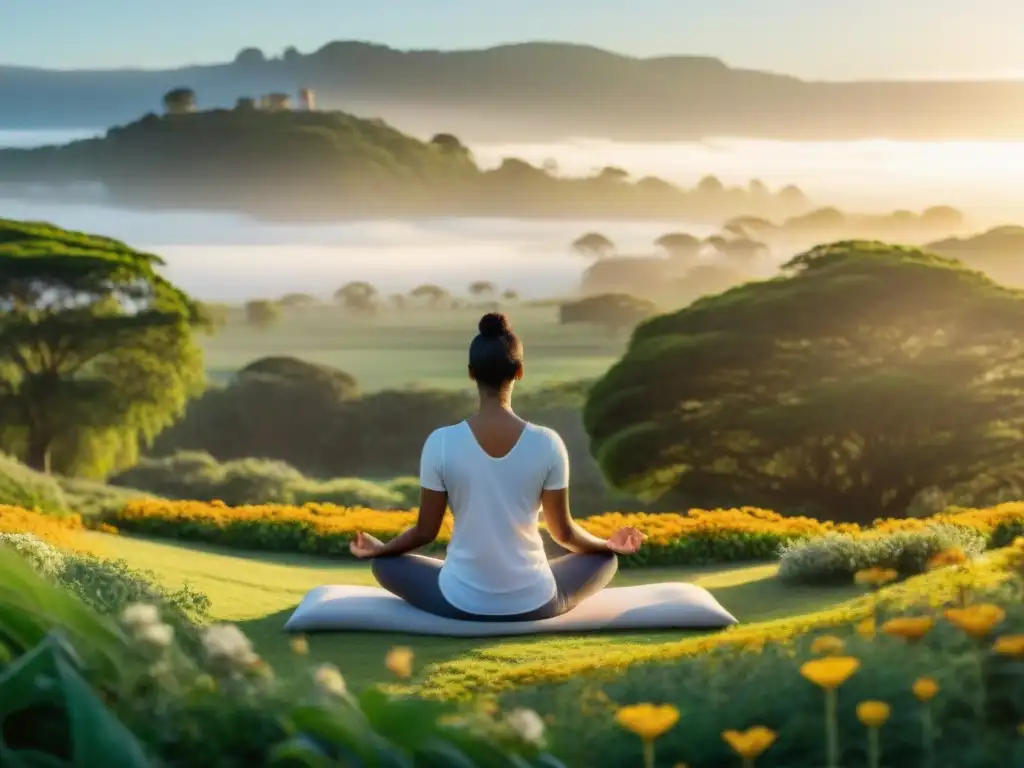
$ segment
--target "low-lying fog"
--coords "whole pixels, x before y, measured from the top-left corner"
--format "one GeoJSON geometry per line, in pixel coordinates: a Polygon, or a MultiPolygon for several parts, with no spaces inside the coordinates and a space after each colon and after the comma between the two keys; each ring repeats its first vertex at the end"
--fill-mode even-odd
{"type": "MultiPolygon", "coordinates": [[[[358,222],[330,225],[285,225],[258,223],[240,215],[125,211],[101,205],[24,199],[0,199],[0,217],[51,221],[59,226],[109,235],[163,255],[168,262],[167,275],[201,299],[232,301],[296,291],[326,295],[349,280],[369,280],[385,292],[402,291],[428,281],[459,292],[471,280],[486,279],[531,298],[572,291],[587,261],[568,252],[567,244],[583,232],[596,229],[610,237],[624,252],[644,253],[654,238],[668,231],[685,231],[701,236],[711,235],[715,228],[690,226],[684,221],[613,222],[568,220],[454,219],[358,222]]],[[[834,205],[849,213],[875,213],[945,204],[967,210],[979,230],[997,223],[1024,223],[1024,143],[970,142],[781,142],[717,139],[696,143],[627,144],[597,140],[568,141],[557,144],[479,145],[472,148],[481,165],[494,166],[505,156],[516,156],[537,164],[553,159],[561,173],[578,176],[612,164],[638,176],[655,175],[683,186],[694,186],[701,177],[714,174],[727,185],[745,184],[756,177],[774,188],[796,183],[818,205],[834,205]]],[[[95,130],[76,131],[0,131],[0,146],[35,146],[95,135],[95,130]]]]}

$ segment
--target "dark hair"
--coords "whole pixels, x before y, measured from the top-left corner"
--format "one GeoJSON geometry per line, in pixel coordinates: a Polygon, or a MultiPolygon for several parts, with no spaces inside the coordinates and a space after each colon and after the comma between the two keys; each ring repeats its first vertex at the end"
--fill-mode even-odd
{"type": "Polygon", "coordinates": [[[480,319],[478,327],[479,333],[472,341],[469,351],[469,365],[478,384],[491,389],[500,389],[515,379],[521,367],[523,358],[523,348],[519,339],[509,326],[508,319],[503,313],[487,313],[480,319]]]}

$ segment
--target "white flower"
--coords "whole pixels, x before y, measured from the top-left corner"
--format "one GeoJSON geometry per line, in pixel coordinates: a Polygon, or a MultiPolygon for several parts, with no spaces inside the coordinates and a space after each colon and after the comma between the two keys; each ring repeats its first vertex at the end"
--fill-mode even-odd
{"type": "Polygon", "coordinates": [[[327,663],[323,663],[314,671],[314,679],[318,687],[325,692],[338,696],[343,696],[347,693],[347,689],[345,681],[339,670],[334,665],[327,663]]]}
{"type": "Polygon", "coordinates": [[[124,608],[121,614],[120,619],[123,624],[132,629],[139,630],[149,625],[158,624],[160,619],[158,610],[156,606],[150,604],[140,603],[133,603],[124,608]]]}
{"type": "Polygon", "coordinates": [[[173,639],[174,633],[173,627],[164,623],[156,623],[143,626],[137,630],[135,636],[138,641],[157,650],[163,650],[169,647],[173,639]]]}
{"type": "Polygon", "coordinates": [[[12,533],[0,533],[0,545],[4,545],[12,549],[43,575],[56,576],[64,566],[65,560],[64,554],[32,534],[12,533]]]}
{"type": "Polygon", "coordinates": [[[208,661],[215,664],[226,666],[248,667],[259,660],[254,650],[251,642],[238,627],[232,624],[215,624],[205,629],[201,636],[201,642],[208,661]]]}
{"type": "Polygon", "coordinates": [[[534,710],[520,708],[512,711],[506,716],[506,722],[523,740],[540,746],[544,740],[545,725],[541,717],[534,710]]]}

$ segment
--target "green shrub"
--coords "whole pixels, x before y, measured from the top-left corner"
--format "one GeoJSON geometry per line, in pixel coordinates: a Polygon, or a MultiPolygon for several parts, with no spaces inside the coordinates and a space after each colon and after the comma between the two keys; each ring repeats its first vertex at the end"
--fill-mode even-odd
{"type": "Polygon", "coordinates": [[[347,506],[362,506],[375,509],[407,509],[418,504],[419,494],[418,478],[404,477],[378,482],[356,478],[336,478],[323,481],[307,477],[286,463],[275,460],[248,458],[221,463],[207,453],[187,451],[164,457],[143,459],[135,466],[111,479],[114,484],[142,489],[161,498],[206,501],[220,500],[231,506],[254,504],[293,504],[320,503],[347,506]]]}
{"type": "Polygon", "coordinates": [[[378,483],[357,478],[339,478],[322,482],[311,481],[294,488],[292,504],[301,505],[309,503],[328,504],[350,507],[364,507],[381,510],[392,510],[407,509],[417,506],[419,501],[419,483],[417,478],[399,478],[393,481],[378,483]],[[413,484],[416,491],[410,490],[413,484]]]}
{"type": "Polygon", "coordinates": [[[59,483],[54,477],[35,471],[5,454],[0,454],[0,503],[30,509],[36,508],[48,513],[60,514],[68,512],[68,505],[59,483]]]}
{"type": "Polygon", "coordinates": [[[209,454],[197,451],[184,451],[169,456],[157,458],[144,458],[134,466],[110,478],[110,483],[116,486],[139,488],[165,498],[193,498],[212,501],[216,485],[223,476],[223,467],[209,454]]]}
{"type": "Polygon", "coordinates": [[[173,615],[179,625],[197,624],[206,619],[210,604],[209,597],[187,585],[175,590],[168,590],[158,584],[154,573],[130,568],[124,561],[112,561],[77,552],[62,552],[30,534],[0,534],[0,545],[12,549],[39,573],[52,579],[101,614],[116,615],[129,605],[142,602],[154,604],[168,615],[173,615]]]}
{"type": "Polygon", "coordinates": [[[401,509],[407,509],[419,506],[421,488],[419,477],[415,476],[405,476],[395,478],[386,482],[385,485],[389,491],[399,496],[401,500],[399,504],[396,508],[401,509]]]}
{"type": "Polygon", "coordinates": [[[64,493],[68,508],[86,518],[101,516],[121,508],[129,501],[146,498],[152,498],[153,494],[140,490],[109,485],[99,482],[85,479],[60,477],[58,481],[64,493]]]}
{"type": "Polygon", "coordinates": [[[825,584],[850,583],[856,571],[871,567],[893,568],[903,577],[924,572],[929,559],[940,552],[958,547],[971,557],[981,554],[987,547],[986,537],[978,531],[954,525],[937,523],[920,530],[899,531],[873,535],[832,534],[808,539],[786,541],[780,547],[780,565],[777,576],[784,581],[796,584],[825,584]]]}
{"type": "Polygon", "coordinates": [[[1013,543],[1016,538],[1024,535],[1024,519],[1018,518],[1012,518],[996,525],[990,537],[989,546],[993,548],[1005,547],[1013,543]]]}
{"type": "Polygon", "coordinates": [[[197,624],[206,619],[211,602],[206,595],[187,584],[175,590],[169,590],[159,585],[155,573],[130,568],[123,560],[112,561],[78,553],[65,556],[64,565],[58,576],[59,583],[100,613],[116,615],[129,605],[142,602],[157,605],[166,614],[173,614],[181,624],[197,624]]]}
{"type": "Polygon", "coordinates": [[[293,488],[305,481],[304,475],[283,462],[259,459],[243,459],[223,464],[222,472],[214,489],[217,498],[230,505],[240,505],[252,503],[291,503],[294,495],[293,488]]]}

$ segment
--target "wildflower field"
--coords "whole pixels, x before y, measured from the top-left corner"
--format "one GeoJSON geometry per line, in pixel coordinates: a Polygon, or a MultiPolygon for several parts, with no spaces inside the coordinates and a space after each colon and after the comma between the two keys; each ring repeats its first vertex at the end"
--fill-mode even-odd
{"type": "MultiPolygon", "coordinates": [[[[376,637],[376,665],[366,671],[329,636],[294,637],[286,657],[278,656],[271,667],[243,625],[188,619],[170,593],[129,591],[120,602],[97,602],[88,588],[77,595],[26,571],[0,552],[0,618],[10,658],[0,662],[0,692],[37,684],[24,675],[57,666],[64,704],[74,715],[67,730],[41,741],[30,727],[23,738],[7,737],[0,759],[6,766],[29,749],[79,756],[50,765],[87,765],[98,753],[120,765],[347,765],[358,757],[363,765],[594,766],[759,766],[767,768],[921,765],[966,768],[1015,765],[1022,755],[1024,636],[1024,552],[1012,546],[970,561],[954,552],[935,559],[928,573],[894,584],[897,574],[880,568],[860,575],[862,595],[832,608],[771,622],[749,623],[717,634],[652,643],[542,644],[526,664],[521,640],[430,664],[417,638],[376,637]],[[349,671],[376,677],[379,684],[349,686],[349,671]],[[99,721],[104,727],[83,728],[76,723],[99,721]]],[[[32,712],[15,714],[31,724],[32,712]]]]}
{"type": "MultiPolygon", "coordinates": [[[[805,517],[786,517],[775,512],[753,508],[693,510],[681,514],[609,513],[580,520],[583,527],[597,535],[607,535],[622,525],[633,525],[649,536],[640,552],[621,561],[624,567],[682,565],[773,559],[785,543],[840,534],[857,539],[877,538],[896,533],[913,534],[942,524],[973,532],[994,545],[1005,544],[1024,529],[1024,503],[1015,503],[982,510],[955,510],[926,519],[881,520],[866,528],[845,524],[838,525],[805,517]]],[[[218,503],[143,500],[129,503],[103,518],[118,529],[148,535],[236,547],[244,549],[347,556],[349,543],[355,531],[362,530],[386,541],[414,523],[417,511],[391,512],[313,504],[303,506],[267,505],[232,507],[218,503]]],[[[451,534],[452,519],[447,516],[436,546],[442,547],[451,534]]]]}
{"type": "MultiPolygon", "coordinates": [[[[316,524],[328,526],[340,548],[355,528],[393,536],[416,514],[339,508],[230,507],[214,504],[138,504],[104,520],[127,521],[129,511],[187,509],[192,516],[151,515],[166,528],[165,544],[84,530],[109,523],[0,507],[0,692],[32,690],[42,669],[57,669],[58,703],[69,715],[58,737],[32,727],[0,737],[0,763],[7,765],[258,765],[559,766],[759,766],[763,768],[920,766],[970,768],[1024,765],[1024,539],[1016,538],[1024,505],[1010,504],[986,510],[954,510],[930,520],[881,521],[866,529],[838,526],[751,509],[694,511],[685,516],[608,514],[585,522],[597,534],[627,522],[644,528],[650,545],[706,562],[721,558],[749,559],[744,540],[784,555],[780,565],[735,565],[722,571],[662,565],[654,558],[620,574],[620,583],[683,578],[707,585],[743,623],[723,632],[488,640],[346,635],[283,637],[280,626],[304,591],[319,582],[372,583],[364,563],[324,560],[268,545],[208,553],[210,531],[229,530],[233,515],[249,521],[251,541],[278,529],[316,538],[316,524]],[[792,551],[798,568],[823,568],[850,556],[852,542],[871,542],[865,553],[898,553],[897,561],[860,568],[830,590],[772,576],[792,551]],[[934,550],[944,535],[946,525],[975,548],[934,550]],[[98,541],[128,561],[113,563],[80,552],[98,541]],[[308,563],[302,582],[287,582],[298,562],[308,563]],[[25,760],[32,750],[55,756],[58,762],[25,760]],[[267,601],[271,588],[281,590],[278,613],[267,601]]],[[[18,723],[40,717],[18,693],[18,723]]]]}

